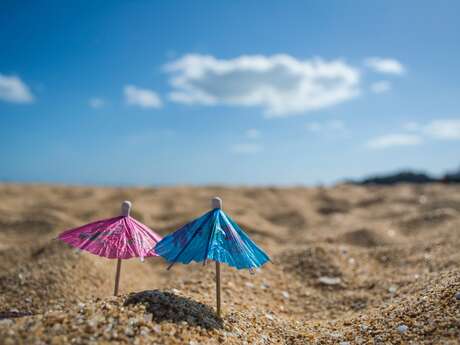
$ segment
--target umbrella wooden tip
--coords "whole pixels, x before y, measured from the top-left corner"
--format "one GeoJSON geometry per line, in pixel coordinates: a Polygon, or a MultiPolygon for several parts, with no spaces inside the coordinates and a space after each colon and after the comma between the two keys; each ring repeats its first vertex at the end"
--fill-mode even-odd
{"type": "Polygon", "coordinates": [[[218,197],[213,197],[211,200],[211,205],[213,209],[217,208],[222,209],[222,199],[218,197]]]}
{"type": "Polygon", "coordinates": [[[121,212],[123,216],[129,216],[132,207],[132,203],[130,201],[126,201],[126,200],[122,202],[121,207],[121,212]]]}

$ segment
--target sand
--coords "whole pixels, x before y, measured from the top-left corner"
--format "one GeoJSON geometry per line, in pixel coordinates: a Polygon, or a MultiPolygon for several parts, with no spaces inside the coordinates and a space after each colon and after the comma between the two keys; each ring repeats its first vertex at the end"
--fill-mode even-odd
{"type": "Polygon", "coordinates": [[[436,184],[383,187],[342,185],[329,188],[229,188],[214,187],[122,188],[68,187],[64,186],[1,184],[0,190],[0,344],[343,344],[460,344],[460,186],[436,184]],[[215,316],[214,265],[177,265],[169,272],[162,258],[152,258],[143,263],[135,259],[123,262],[119,297],[112,297],[116,262],[76,251],[54,239],[59,232],[90,221],[118,214],[121,201],[127,199],[133,202],[133,216],[163,235],[208,210],[210,197],[222,196],[225,209],[271,257],[272,261],[253,275],[222,266],[223,321],[215,316]]]}

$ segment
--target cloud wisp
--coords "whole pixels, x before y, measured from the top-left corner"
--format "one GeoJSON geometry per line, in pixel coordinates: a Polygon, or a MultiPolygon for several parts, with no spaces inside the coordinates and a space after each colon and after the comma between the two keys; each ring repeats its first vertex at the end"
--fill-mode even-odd
{"type": "Polygon", "coordinates": [[[384,74],[401,75],[405,73],[406,69],[401,62],[395,59],[389,58],[372,57],[366,59],[364,63],[369,68],[375,72],[384,74]]]}
{"type": "Polygon", "coordinates": [[[420,124],[416,122],[409,122],[403,125],[402,127],[405,133],[383,135],[370,140],[367,144],[367,148],[378,149],[382,149],[397,146],[413,146],[418,145],[427,139],[438,140],[460,140],[460,119],[436,119],[438,120],[433,120],[425,124],[420,124]]]}
{"type": "Polygon", "coordinates": [[[211,55],[188,54],[166,65],[164,70],[171,75],[170,83],[173,89],[169,96],[172,101],[185,104],[213,105],[254,106],[262,108],[266,116],[277,117],[289,116],[329,107],[350,100],[359,95],[360,75],[359,71],[341,60],[327,61],[320,59],[302,60],[283,54],[270,56],[256,55],[245,55],[232,59],[218,59],[211,55]]]}
{"type": "Polygon", "coordinates": [[[390,134],[377,137],[367,142],[367,147],[373,149],[383,149],[400,146],[415,146],[421,144],[423,140],[420,136],[413,134],[397,133],[399,134],[390,134]]]}
{"type": "Polygon", "coordinates": [[[19,77],[15,76],[9,76],[0,74],[0,100],[7,102],[16,103],[32,103],[35,98],[30,89],[19,77]]]}
{"type": "Polygon", "coordinates": [[[127,105],[136,106],[143,108],[161,108],[162,104],[161,99],[157,93],[151,90],[147,89],[140,88],[136,86],[132,85],[126,85],[124,88],[124,93],[125,101],[127,105]]]}
{"type": "Polygon", "coordinates": [[[460,140],[460,119],[436,119],[438,120],[433,120],[425,124],[420,124],[416,122],[411,122],[404,125],[404,128],[409,131],[418,133],[425,136],[429,137],[433,139],[442,140],[460,140]]]}
{"type": "Polygon", "coordinates": [[[460,140],[460,119],[444,119],[440,120],[434,120],[422,128],[423,132],[433,138],[443,140],[460,140]]]}

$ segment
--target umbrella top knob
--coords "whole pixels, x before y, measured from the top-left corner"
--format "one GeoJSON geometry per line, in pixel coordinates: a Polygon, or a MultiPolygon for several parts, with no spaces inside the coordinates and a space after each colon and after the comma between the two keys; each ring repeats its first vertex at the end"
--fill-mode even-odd
{"type": "Polygon", "coordinates": [[[121,207],[121,212],[122,216],[129,216],[132,207],[132,203],[129,201],[123,201],[121,207]]]}
{"type": "Polygon", "coordinates": [[[222,209],[222,199],[218,197],[213,197],[211,200],[211,205],[213,209],[219,208],[217,209],[222,209]]]}

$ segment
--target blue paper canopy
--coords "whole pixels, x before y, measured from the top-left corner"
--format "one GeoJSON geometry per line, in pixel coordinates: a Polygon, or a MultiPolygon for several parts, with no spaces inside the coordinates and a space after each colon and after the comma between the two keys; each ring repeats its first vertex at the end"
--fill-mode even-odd
{"type": "Polygon", "coordinates": [[[165,258],[172,265],[177,262],[187,264],[193,261],[200,262],[211,260],[227,264],[238,269],[253,269],[261,266],[270,260],[267,254],[255,244],[241,228],[225,213],[219,208],[215,208],[189,223],[164,238],[156,244],[155,249],[156,253],[165,258]]]}

